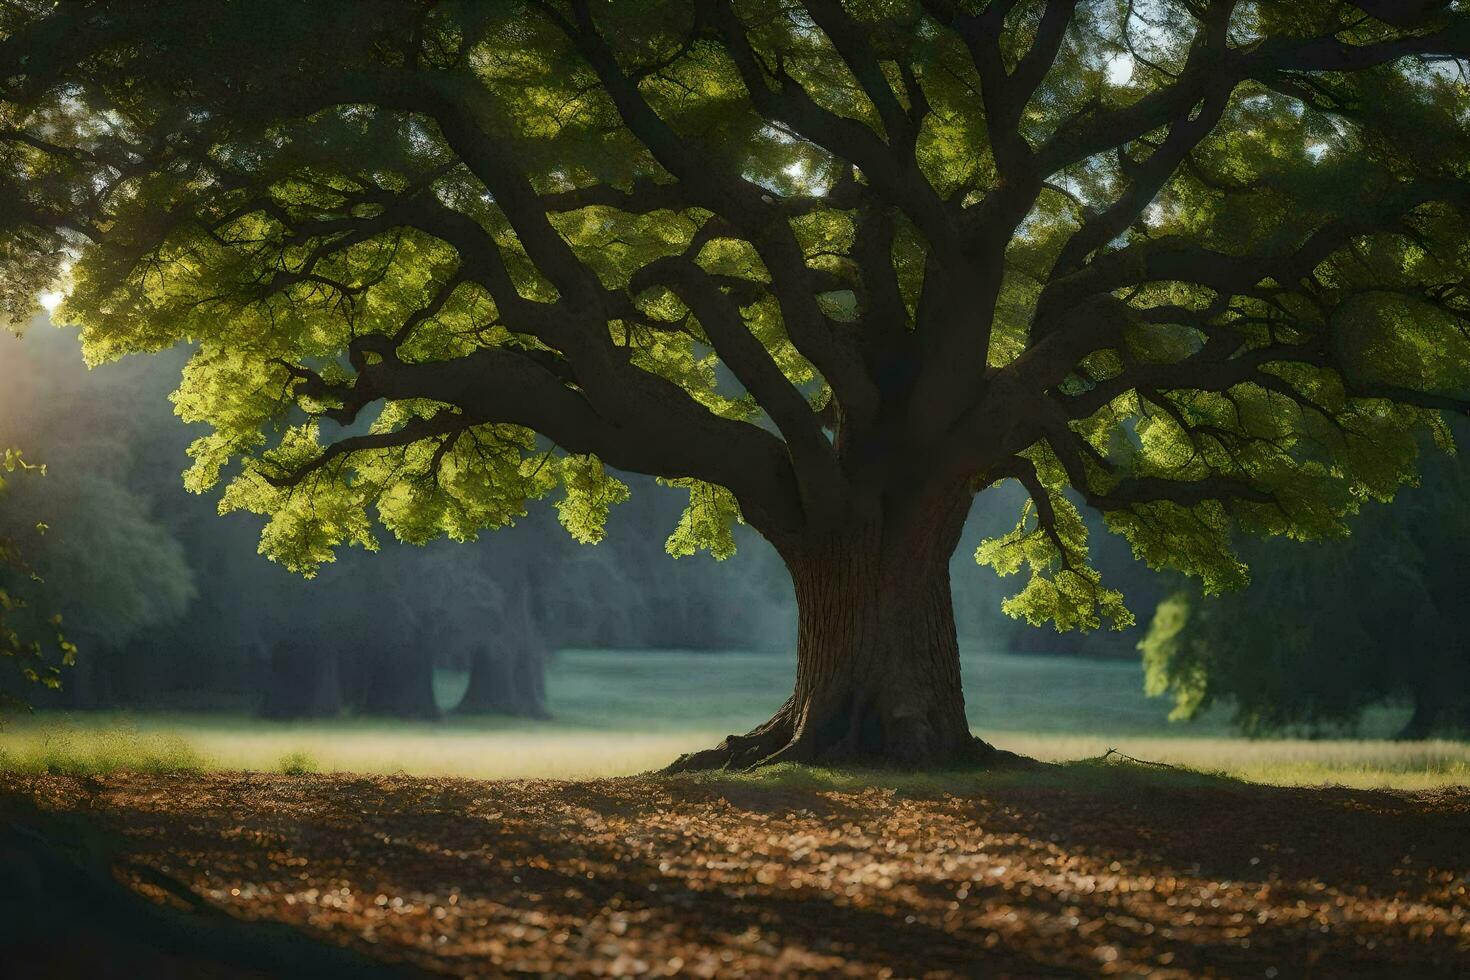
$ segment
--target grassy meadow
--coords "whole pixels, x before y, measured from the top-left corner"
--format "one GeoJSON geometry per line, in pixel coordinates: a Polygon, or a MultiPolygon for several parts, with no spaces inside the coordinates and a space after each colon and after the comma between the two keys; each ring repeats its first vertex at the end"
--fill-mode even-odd
{"type": "MultiPolygon", "coordinates": [[[[260,770],[300,774],[341,771],[497,778],[583,778],[631,774],[663,766],[681,752],[710,745],[730,732],[745,731],[769,715],[789,692],[794,666],[791,657],[770,654],[568,650],[557,655],[548,672],[549,722],[492,718],[454,718],[431,724],[360,718],[294,723],[267,722],[241,715],[133,712],[47,713],[11,718],[0,732],[0,769],[54,772],[260,770]]],[[[1265,783],[1420,789],[1470,783],[1470,744],[1444,741],[1404,743],[1385,740],[1403,719],[1390,710],[1369,715],[1355,739],[1248,740],[1233,736],[1223,711],[1190,724],[1170,724],[1165,700],[1145,698],[1137,663],[972,653],[963,662],[972,725],[979,734],[1000,746],[1044,760],[1065,761],[1097,757],[1111,748],[1131,756],[1265,783]]],[[[441,703],[454,704],[466,678],[446,673],[437,678],[441,703]]]]}

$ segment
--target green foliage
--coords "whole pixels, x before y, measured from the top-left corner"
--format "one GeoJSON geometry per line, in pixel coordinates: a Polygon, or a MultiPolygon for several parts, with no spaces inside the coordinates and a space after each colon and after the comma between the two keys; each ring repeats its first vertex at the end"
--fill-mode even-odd
{"type": "Polygon", "coordinates": [[[6,457],[5,468],[23,477],[4,487],[4,506],[0,516],[0,594],[7,659],[17,667],[22,678],[53,690],[63,687],[68,668],[76,665],[79,643],[90,659],[111,653],[144,630],[180,617],[195,595],[194,577],[178,541],[157,519],[151,499],[127,485],[137,444],[136,424],[124,395],[130,384],[126,369],[84,386],[74,346],[56,331],[36,331],[21,341],[6,337],[4,354],[14,373],[13,408],[0,423],[0,439],[22,441],[46,457],[46,466],[28,464],[13,452],[6,457]]]}
{"type": "MultiPolygon", "coordinates": [[[[34,606],[36,594],[43,589],[45,580],[27,560],[26,550],[16,535],[0,533],[0,661],[4,661],[7,674],[17,675],[26,684],[36,684],[52,690],[61,687],[64,669],[74,666],[78,647],[63,634],[60,614],[45,615],[39,611],[46,605],[34,606]]],[[[45,476],[45,466],[27,463],[19,451],[8,447],[0,460],[0,495],[5,495],[10,488],[10,476],[18,472],[26,475],[45,476]]],[[[0,709],[26,706],[25,698],[0,687],[0,709]]],[[[28,530],[37,539],[47,531],[47,525],[36,520],[28,530]]]]}
{"type": "Polygon", "coordinates": [[[303,750],[294,750],[281,757],[276,768],[280,773],[290,776],[303,776],[317,774],[320,770],[320,765],[311,754],[303,750]]]}
{"type": "Polygon", "coordinates": [[[1007,576],[1026,570],[1030,577],[1021,591],[1001,604],[1004,612],[1038,626],[1050,621],[1060,631],[1077,628],[1097,629],[1105,616],[1114,629],[1123,629],[1134,623],[1119,591],[1101,586],[1101,576],[1088,562],[1088,531],[1077,508],[1066,498],[1059,466],[1037,466],[1038,480],[1051,478],[1033,493],[1016,528],[1002,536],[983,542],[975,553],[976,562],[992,567],[998,575],[1007,576]],[[1043,507],[1047,510],[1044,518],[1032,511],[1043,507]]]}
{"type": "Polygon", "coordinates": [[[559,520],[574,540],[584,544],[596,544],[604,538],[610,507],[626,501],[631,493],[625,483],[607,474],[600,460],[590,456],[574,457],[561,459],[562,481],[564,496],[556,504],[559,520]]]}
{"type": "Polygon", "coordinates": [[[743,522],[738,505],[731,493],[724,488],[693,480],[660,481],[667,485],[688,488],[689,502],[683,512],[677,525],[666,541],[665,548],[670,557],[678,558],[692,555],[701,550],[706,551],[717,560],[727,559],[736,553],[734,526],[743,522]]]}
{"type": "MultiPolygon", "coordinates": [[[[130,421],[75,407],[75,379],[67,364],[44,354],[59,338],[32,337],[6,351],[29,375],[34,389],[28,411],[47,421],[24,435],[49,459],[45,479],[28,479],[10,488],[0,523],[0,532],[15,540],[27,535],[25,568],[12,567],[6,581],[13,589],[23,588],[36,607],[64,615],[68,630],[95,651],[118,647],[141,630],[179,617],[195,595],[194,577],[178,541],[157,519],[151,499],[126,485],[134,447],[130,421]],[[33,531],[40,515],[55,530],[33,531]]],[[[109,387],[105,384],[89,388],[88,395],[109,404],[109,387]]],[[[76,651],[64,646],[63,659],[70,660],[76,651]]],[[[115,411],[126,411],[118,402],[110,402],[115,411]]]]}
{"type": "Polygon", "coordinates": [[[112,480],[98,475],[73,475],[56,468],[44,489],[28,487],[16,496],[16,508],[24,512],[45,507],[58,528],[34,549],[34,563],[44,580],[40,588],[46,606],[63,611],[69,629],[100,648],[119,646],[144,628],[179,617],[195,595],[193,576],[178,541],[155,520],[148,501],[112,480]]]}

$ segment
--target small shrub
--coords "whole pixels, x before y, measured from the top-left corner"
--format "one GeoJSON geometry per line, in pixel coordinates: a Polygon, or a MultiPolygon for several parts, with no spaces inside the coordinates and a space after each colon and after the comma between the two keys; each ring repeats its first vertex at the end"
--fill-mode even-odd
{"type": "Polygon", "coordinates": [[[137,770],[160,774],[172,774],[197,773],[206,768],[205,761],[198,751],[181,736],[169,734],[159,737],[156,748],[140,759],[137,765],[137,770]]]}
{"type": "Polygon", "coordinates": [[[277,768],[280,773],[290,776],[302,776],[315,774],[320,771],[319,763],[308,753],[301,750],[289,752],[280,759],[277,768]]]}

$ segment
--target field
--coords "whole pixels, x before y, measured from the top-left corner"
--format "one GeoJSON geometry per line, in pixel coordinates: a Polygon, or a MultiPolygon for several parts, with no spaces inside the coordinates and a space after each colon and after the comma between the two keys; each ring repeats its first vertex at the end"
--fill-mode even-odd
{"type": "MultiPolygon", "coordinates": [[[[84,713],[17,718],[0,732],[0,768],[30,772],[104,772],[122,768],[150,771],[221,769],[374,773],[483,778],[594,778],[637,773],[662,766],[682,752],[712,744],[729,732],[745,731],[769,715],[789,690],[793,666],[790,657],[747,653],[699,654],[672,652],[564,651],[554,661],[547,680],[552,722],[458,719],[432,724],[355,719],[285,725],[239,716],[170,713],[84,713]]],[[[1138,664],[1047,657],[972,654],[964,659],[967,698],[974,728],[995,744],[1050,762],[1098,757],[1111,747],[1128,755],[1273,784],[1423,789],[1470,783],[1470,744],[1450,742],[1401,743],[1382,740],[1403,720],[1387,710],[1365,720],[1361,740],[1246,740],[1231,736],[1226,717],[1219,713],[1188,725],[1168,723],[1166,701],[1144,697],[1138,664]]],[[[440,675],[441,701],[452,705],[464,683],[463,677],[440,675]]]]}

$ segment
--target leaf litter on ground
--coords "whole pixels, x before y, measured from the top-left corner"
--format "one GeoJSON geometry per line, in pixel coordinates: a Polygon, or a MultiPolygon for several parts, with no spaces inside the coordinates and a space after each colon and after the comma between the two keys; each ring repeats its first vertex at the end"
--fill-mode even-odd
{"type": "Polygon", "coordinates": [[[1106,759],[1037,773],[889,777],[789,770],[760,776],[501,781],[309,773],[0,774],[0,790],[55,817],[76,813],[120,839],[127,860],[113,875],[147,898],[168,902],[163,876],[183,894],[237,919],[291,924],[310,937],[408,968],[447,975],[936,976],[1136,975],[1449,976],[1470,974],[1470,788],[1418,792],[1265,786],[1106,759]]]}

